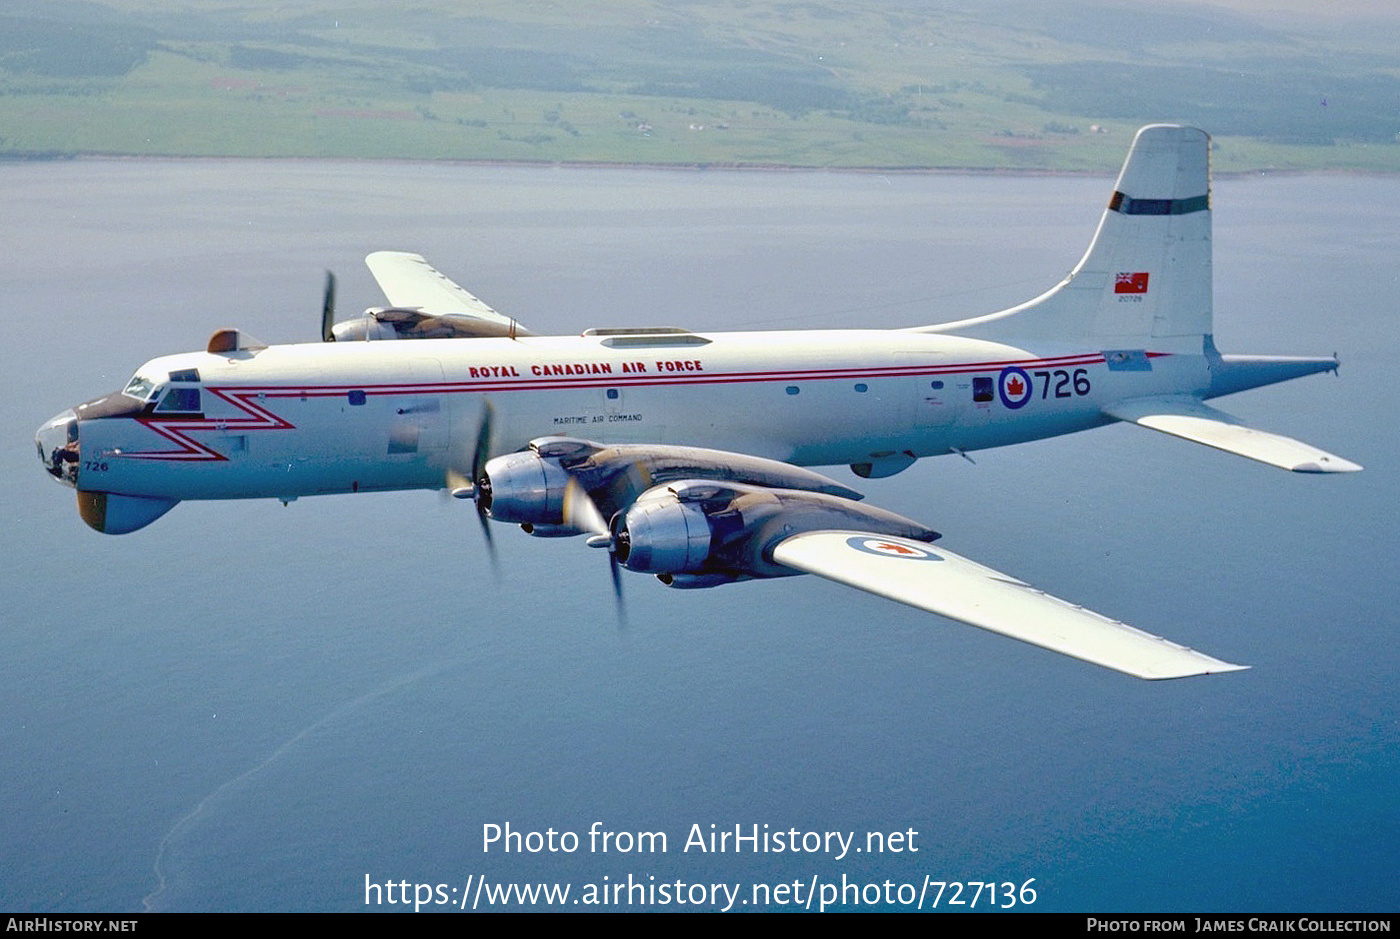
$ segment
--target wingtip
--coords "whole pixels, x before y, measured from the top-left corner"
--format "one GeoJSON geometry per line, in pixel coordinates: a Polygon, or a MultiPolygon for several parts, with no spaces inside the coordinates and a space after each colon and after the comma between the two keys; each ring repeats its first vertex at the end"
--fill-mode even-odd
{"type": "Polygon", "coordinates": [[[1315,460],[1304,462],[1291,467],[1292,472],[1315,474],[1355,473],[1363,470],[1363,466],[1333,455],[1328,454],[1321,456],[1315,460]]]}
{"type": "Polygon", "coordinates": [[[1169,680],[1250,670],[1253,666],[1235,664],[1213,659],[1211,662],[1193,670],[1150,673],[1133,673],[1138,677],[1153,681],[1169,680]]]}

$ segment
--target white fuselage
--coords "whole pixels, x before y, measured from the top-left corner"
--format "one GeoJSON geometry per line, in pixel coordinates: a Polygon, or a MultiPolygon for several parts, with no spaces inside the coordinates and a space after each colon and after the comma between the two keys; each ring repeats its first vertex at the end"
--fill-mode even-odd
{"type": "Polygon", "coordinates": [[[918,457],[1000,446],[1108,424],[1103,404],[1130,396],[1204,392],[1211,380],[1204,356],[1136,354],[1113,368],[1102,350],[1029,350],[996,342],[908,331],[846,331],[554,337],[305,344],[223,354],[191,353],[154,359],[138,372],[171,387],[167,375],[198,370],[199,411],[82,421],[77,489],[173,499],[288,498],[321,493],[443,487],[447,472],[468,465],[486,403],[494,411],[492,452],[517,450],[532,438],[554,434],[619,443],[681,444],[742,452],[805,465],[870,464],[876,476],[895,471],[918,457]]]}

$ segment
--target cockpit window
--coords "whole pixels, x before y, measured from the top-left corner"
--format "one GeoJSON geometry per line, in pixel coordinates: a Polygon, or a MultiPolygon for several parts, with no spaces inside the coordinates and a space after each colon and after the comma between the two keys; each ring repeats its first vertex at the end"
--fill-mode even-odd
{"type": "Polygon", "coordinates": [[[164,396],[156,408],[157,412],[197,413],[201,411],[200,392],[198,388],[188,388],[176,387],[170,389],[164,396]]]}
{"type": "Polygon", "coordinates": [[[123,393],[142,401],[149,400],[156,386],[155,382],[137,372],[123,390],[123,393]]]}

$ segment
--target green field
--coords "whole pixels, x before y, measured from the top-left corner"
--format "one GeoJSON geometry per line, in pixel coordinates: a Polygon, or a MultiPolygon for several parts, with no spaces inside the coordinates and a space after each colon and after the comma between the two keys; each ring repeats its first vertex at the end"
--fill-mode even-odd
{"type": "Polygon", "coordinates": [[[15,0],[0,9],[0,156],[27,158],[76,154],[384,158],[712,165],[1102,171],[1115,167],[1134,128],[1155,120],[1188,121],[1213,132],[1216,170],[1297,169],[1400,170],[1400,30],[1291,19],[1282,23],[1182,4],[1073,5],[1015,0],[978,6],[976,14],[929,2],[606,0],[577,5],[545,0],[387,4],[365,0],[230,3],[211,0],[15,0]]]}

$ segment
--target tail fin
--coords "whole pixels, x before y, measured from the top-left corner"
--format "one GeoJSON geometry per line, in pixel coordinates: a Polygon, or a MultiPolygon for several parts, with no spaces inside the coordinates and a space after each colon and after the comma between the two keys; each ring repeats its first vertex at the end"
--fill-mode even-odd
{"type": "Polygon", "coordinates": [[[1059,285],[1037,298],[1005,311],[971,319],[925,327],[919,331],[946,332],[999,341],[1029,340],[1079,342],[1087,340],[1103,349],[1144,349],[1199,353],[1212,328],[1212,294],[1209,135],[1198,129],[1174,125],[1150,125],[1139,129],[1091,245],[1082,260],[1059,285]]]}

